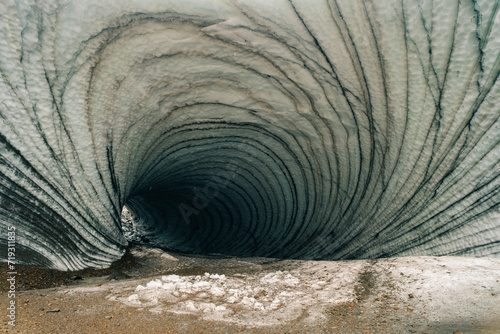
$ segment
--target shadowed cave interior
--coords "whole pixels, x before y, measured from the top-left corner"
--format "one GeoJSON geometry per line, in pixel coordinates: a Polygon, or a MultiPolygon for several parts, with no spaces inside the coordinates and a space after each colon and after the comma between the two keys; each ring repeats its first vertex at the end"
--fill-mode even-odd
{"type": "MultiPolygon", "coordinates": [[[[280,167],[284,166],[277,153],[262,145],[257,149],[245,143],[245,139],[228,137],[221,140],[222,144],[218,154],[212,149],[206,149],[194,155],[187,154],[183,157],[175,156],[171,159],[179,163],[174,164],[167,160],[161,165],[170,167],[166,173],[169,177],[136,193],[127,201],[122,214],[122,227],[127,240],[134,243],[145,244],[179,252],[202,254],[221,254],[239,256],[248,256],[312,258],[318,257],[308,252],[311,245],[306,244],[293,247],[281,243],[288,232],[268,225],[275,225],[283,224],[279,217],[284,216],[291,221],[297,218],[292,214],[284,214],[296,203],[279,203],[283,195],[282,191],[287,191],[287,198],[293,199],[294,190],[279,183],[290,180],[280,167]],[[274,158],[281,161],[281,165],[274,160],[267,164],[256,156],[265,149],[265,159],[274,158]],[[270,186],[277,185],[277,190],[270,186]]],[[[287,236],[295,240],[298,236],[287,236]]]]}

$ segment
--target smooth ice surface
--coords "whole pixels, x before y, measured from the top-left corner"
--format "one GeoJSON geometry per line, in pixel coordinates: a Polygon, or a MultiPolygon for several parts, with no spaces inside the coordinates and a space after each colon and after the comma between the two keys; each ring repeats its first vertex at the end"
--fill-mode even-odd
{"type": "MultiPolygon", "coordinates": [[[[16,261],[62,269],[107,266],[123,254],[128,239],[186,252],[310,259],[351,259],[417,255],[499,256],[500,252],[500,83],[500,1],[339,1],[115,1],[71,0],[55,1],[5,0],[0,5],[0,230],[16,226],[16,261]],[[120,215],[125,204],[135,218],[131,228],[121,226],[120,215]]],[[[7,233],[0,234],[2,254],[7,250],[7,233]]]]}

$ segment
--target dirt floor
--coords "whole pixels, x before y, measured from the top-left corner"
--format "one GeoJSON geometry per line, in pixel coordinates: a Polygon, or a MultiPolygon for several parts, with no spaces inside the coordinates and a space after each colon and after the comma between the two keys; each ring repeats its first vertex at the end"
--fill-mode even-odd
{"type": "Polygon", "coordinates": [[[500,259],[444,257],[419,257],[335,262],[331,261],[307,261],[258,258],[234,258],[222,256],[199,256],[171,253],[141,246],[133,246],[122,259],[106,270],[87,270],[76,272],[61,272],[34,267],[16,265],[16,299],[8,298],[7,264],[1,263],[5,278],[0,283],[2,294],[0,306],[4,313],[0,333],[55,333],[59,334],[96,333],[328,333],[500,333],[500,259]],[[15,326],[8,324],[8,308],[12,300],[16,301],[15,326]]]}

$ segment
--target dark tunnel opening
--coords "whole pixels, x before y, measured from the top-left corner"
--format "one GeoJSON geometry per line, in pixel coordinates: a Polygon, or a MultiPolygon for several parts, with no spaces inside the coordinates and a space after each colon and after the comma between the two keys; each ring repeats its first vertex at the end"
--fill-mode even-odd
{"type": "Polygon", "coordinates": [[[255,177],[256,172],[235,163],[231,162],[203,168],[192,170],[183,176],[175,175],[175,181],[156,189],[152,187],[128,199],[122,213],[122,226],[124,234],[129,242],[148,245],[178,252],[200,254],[220,254],[238,256],[263,256],[286,257],[287,253],[279,249],[279,240],[269,234],[271,226],[267,227],[268,234],[261,231],[268,224],[278,224],[278,217],[271,212],[279,205],[267,192],[272,190],[255,177]]]}

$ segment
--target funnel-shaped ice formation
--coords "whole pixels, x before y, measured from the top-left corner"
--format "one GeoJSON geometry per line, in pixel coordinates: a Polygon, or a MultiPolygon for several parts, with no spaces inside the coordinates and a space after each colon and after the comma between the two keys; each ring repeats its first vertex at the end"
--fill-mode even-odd
{"type": "Polygon", "coordinates": [[[148,242],[181,251],[238,255],[330,259],[342,259],[414,255],[491,255],[500,254],[500,79],[500,1],[282,1],[190,1],[4,0],[0,4],[0,247],[5,255],[8,227],[16,226],[16,260],[61,269],[106,266],[119,257],[127,243],[120,225],[120,211],[125,204],[136,217],[136,228],[148,242]]]}

